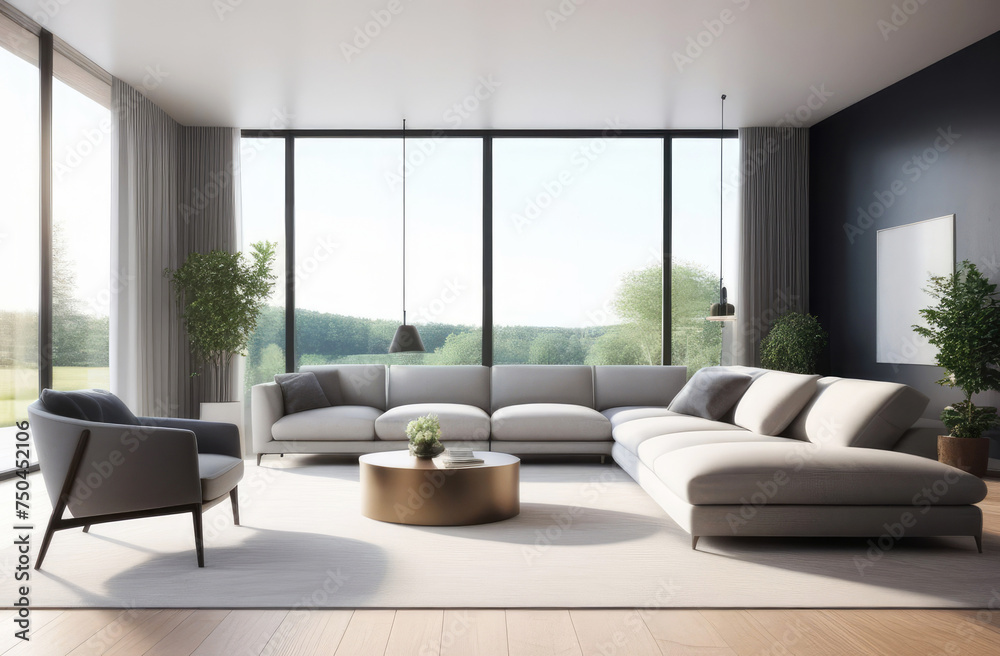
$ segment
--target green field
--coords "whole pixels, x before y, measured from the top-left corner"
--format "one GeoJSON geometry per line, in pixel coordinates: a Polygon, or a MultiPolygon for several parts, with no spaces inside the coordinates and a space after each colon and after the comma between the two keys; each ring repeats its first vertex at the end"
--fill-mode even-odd
{"type": "MultiPolygon", "coordinates": [[[[17,368],[0,370],[0,427],[13,425],[17,421],[21,421],[27,418],[26,409],[38,396],[38,369],[17,368]]],[[[70,390],[96,388],[110,389],[110,371],[108,367],[53,367],[53,385],[55,389],[70,390]]]]}

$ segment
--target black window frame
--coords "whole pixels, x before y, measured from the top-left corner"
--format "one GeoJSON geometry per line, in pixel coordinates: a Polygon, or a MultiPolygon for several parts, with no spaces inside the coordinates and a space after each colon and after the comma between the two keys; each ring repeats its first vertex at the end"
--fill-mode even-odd
{"type": "MultiPolygon", "coordinates": [[[[482,138],[483,169],[482,308],[482,365],[493,366],[493,140],[508,138],[554,139],[607,138],[609,129],[451,129],[407,129],[405,136],[410,139],[431,138],[482,138]]],[[[299,138],[382,138],[403,139],[403,129],[311,129],[289,130],[243,129],[240,137],[259,139],[275,138],[285,140],[284,179],[285,213],[284,222],[286,270],[285,291],[285,368],[288,373],[295,371],[296,354],[295,349],[295,193],[295,140],[299,138]]],[[[661,365],[669,365],[671,361],[671,340],[670,327],[672,257],[672,144],[674,139],[738,139],[738,129],[720,130],[623,129],[614,131],[615,139],[661,139],[663,143],[663,204],[662,208],[663,316],[661,332],[661,365]]]]}

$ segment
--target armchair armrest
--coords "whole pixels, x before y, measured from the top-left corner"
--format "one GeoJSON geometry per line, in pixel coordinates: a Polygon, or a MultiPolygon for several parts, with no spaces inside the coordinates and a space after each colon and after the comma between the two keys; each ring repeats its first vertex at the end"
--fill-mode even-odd
{"type": "Polygon", "coordinates": [[[284,416],[284,403],[280,387],[276,383],[270,382],[253,386],[251,392],[252,438],[255,453],[262,453],[261,449],[268,443],[274,440],[271,429],[274,424],[284,416]]]}
{"type": "Polygon", "coordinates": [[[187,430],[146,426],[131,426],[90,422],[78,422],[77,435],[85,429],[90,431],[89,441],[71,488],[68,510],[76,517],[142,510],[202,502],[197,443],[194,433],[187,430]]]}
{"type": "Polygon", "coordinates": [[[222,422],[216,422],[178,418],[138,417],[140,423],[144,426],[179,429],[193,432],[197,441],[197,449],[199,453],[207,453],[225,455],[242,459],[242,449],[238,428],[233,424],[222,422]]]}

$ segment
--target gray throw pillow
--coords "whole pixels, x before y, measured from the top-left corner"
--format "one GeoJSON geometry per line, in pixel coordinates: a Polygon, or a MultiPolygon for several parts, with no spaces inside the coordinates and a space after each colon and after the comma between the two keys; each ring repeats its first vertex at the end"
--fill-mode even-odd
{"type": "Polygon", "coordinates": [[[752,376],[744,373],[734,372],[721,367],[707,367],[697,371],[667,407],[670,411],[688,415],[701,417],[716,421],[720,419],[735,405],[746,391],[753,380],[752,376]]]}
{"type": "Polygon", "coordinates": [[[281,374],[275,376],[275,381],[281,389],[284,405],[284,411],[286,415],[313,409],[327,407],[331,405],[314,373],[310,372],[281,374]]]}
{"type": "Polygon", "coordinates": [[[105,390],[87,390],[64,392],[44,388],[40,396],[41,403],[50,412],[64,417],[95,422],[128,425],[139,425],[139,421],[126,405],[115,395],[105,390]]]}

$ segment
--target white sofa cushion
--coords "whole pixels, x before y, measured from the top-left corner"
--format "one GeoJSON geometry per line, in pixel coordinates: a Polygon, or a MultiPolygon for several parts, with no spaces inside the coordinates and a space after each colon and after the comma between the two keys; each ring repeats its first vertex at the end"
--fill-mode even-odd
{"type": "Polygon", "coordinates": [[[659,457],[684,448],[704,444],[729,443],[764,442],[783,442],[797,444],[801,442],[787,438],[777,437],[741,430],[730,430],[716,431],[696,431],[655,436],[644,441],[639,444],[636,454],[647,467],[654,469],[656,461],[659,457]]]}
{"type": "Polygon", "coordinates": [[[478,365],[391,365],[388,372],[388,408],[394,408],[407,405],[435,403],[458,404],[478,407],[486,413],[490,411],[490,368],[478,365]]]}
{"type": "Polygon", "coordinates": [[[928,397],[912,387],[895,383],[827,377],[821,380],[817,392],[811,401],[784,432],[785,436],[831,446],[846,446],[882,449],[891,449],[903,434],[921,416],[929,401],[928,397]]]}
{"type": "Polygon", "coordinates": [[[605,416],[591,408],[569,404],[547,403],[530,403],[503,407],[494,412],[491,419],[493,441],[607,441],[611,439],[611,423],[605,416]]]}
{"type": "Polygon", "coordinates": [[[657,459],[653,472],[680,498],[693,505],[769,504],[774,505],[898,505],[917,514],[923,505],[974,505],[985,498],[988,489],[983,481],[963,471],[919,456],[875,449],[825,447],[800,442],[796,443],[709,444],[684,448],[657,459]]]}
{"type": "Polygon", "coordinates": [[[507,406],[538,403],[565,404],[594,408],[594,396],[593,367],[578,365],[496,365],[491,369],[491,412],[507,406]]]}
{"type": "Polygon", "coordinates": [[[375,439],[375,421],[382,414],[382,410],[370,406],[344,405],[315,409],[284,416],[273,424],[271,431],[275,440],[288,441],[351,441],[375,439]]]}
{"type": "Polygon", "coordinates": [[[799,374],[777,371],[769,371],[754,380],[737,404],[734,413],[734,423],[750,431],[770,435],[779,435],[792,421],[815,394],[819,376],[799,374]]]}
{"type": "Polygon", "coordinates": [[[430,414],[438,415],[442,433],[442,441],[461,440],[488,440],[491,427],[490,418],[485,411],[476,406],[450,403],[416,403],[391,408],[375,420],[376,437],[381,440],[406,440],[406,427],[409,422],[418,417],[430,414]]]}
{"type": "Polygon", "coordinates": [[[671,416],[650,417],[638,419],[619,425],[613,429],[613,439],[632,453],[637,453],[640,444],[649,439],[657,436],[695,431],[728,431],[745,432],[744,430],[731,424],[685,415],[676,414],[671,416]]]}
{"type": "Polygon", "coordinates": [[[687,378],[687,366],[613,365],[600,365],[594,367],[595,409],[600,411],[623,406],[661,406],[665,408],[684,386],[687,378]]]}
{"type": "Polygon", "coordinates": [[[665,407],[657,406],[626,406],[622,407],[610,408],[600,412],[611,421],[613,428],[633,420],[651,417],[670,416],[683,416],[669,410],[665,407]]]}

